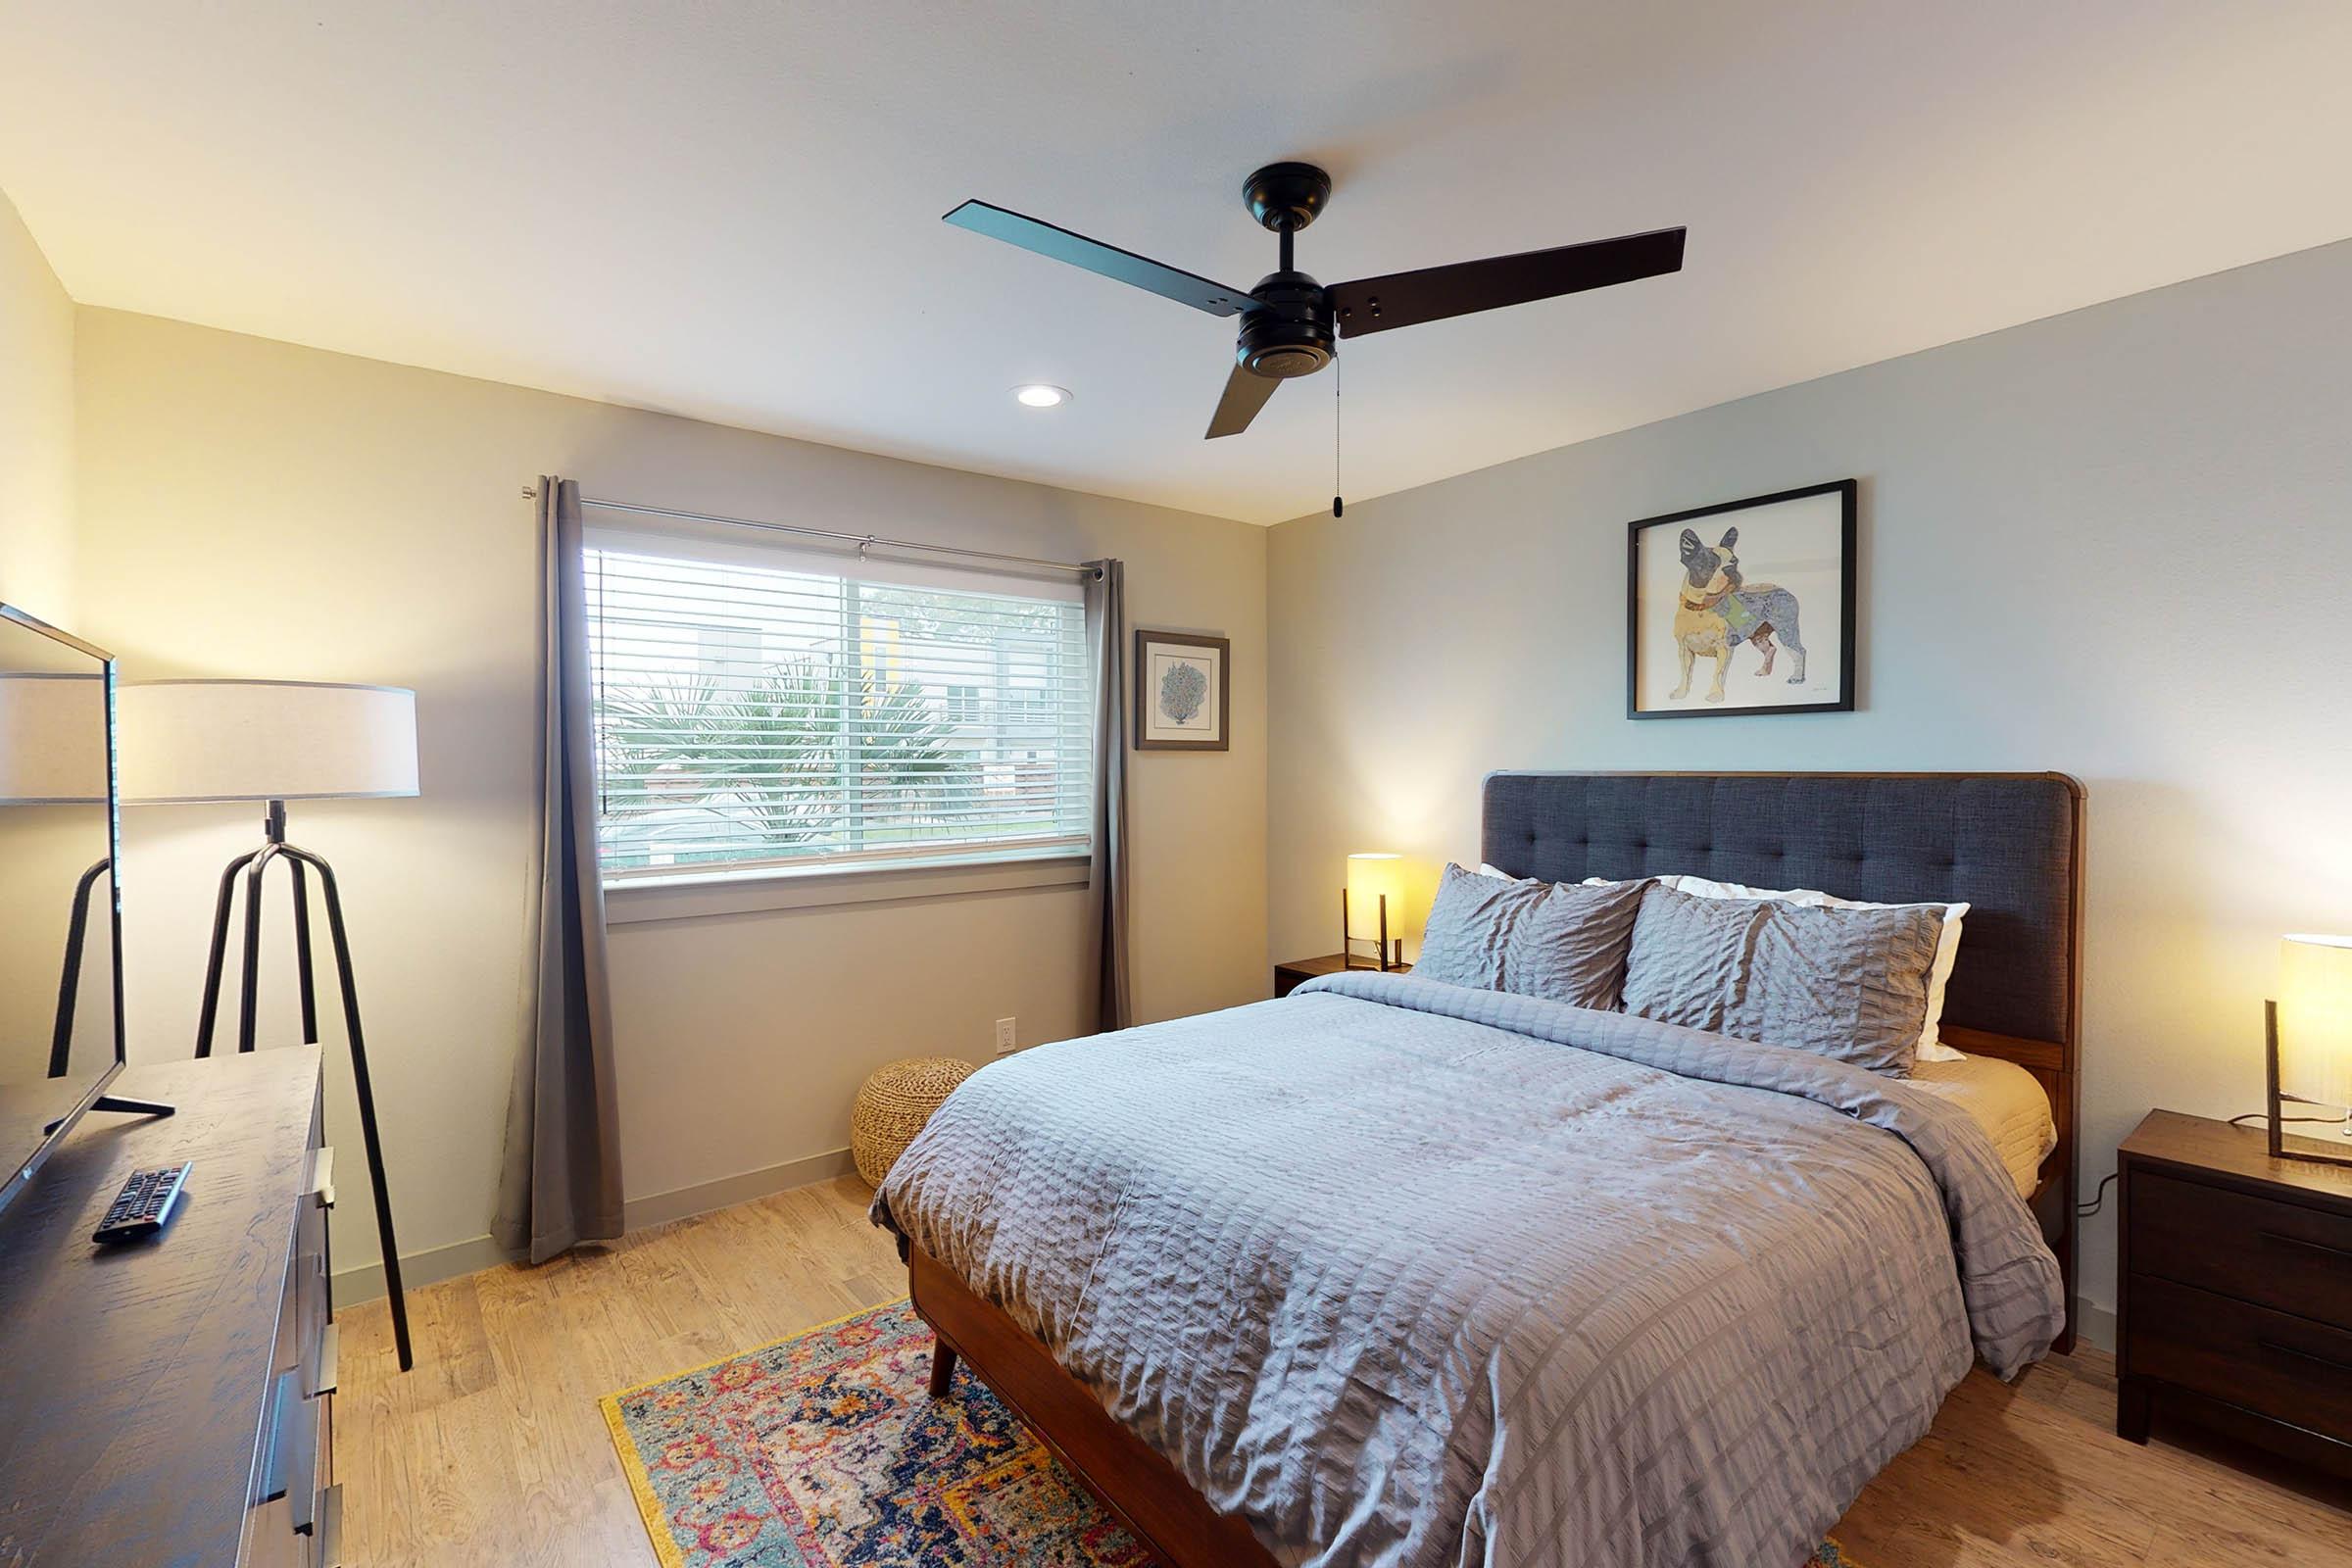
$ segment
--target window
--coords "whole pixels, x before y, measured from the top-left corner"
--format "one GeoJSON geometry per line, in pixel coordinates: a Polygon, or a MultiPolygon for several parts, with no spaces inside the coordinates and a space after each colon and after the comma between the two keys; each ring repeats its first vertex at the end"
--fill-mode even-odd
{"type": "Polygon", "coordinates": [[[585,570],[600,793],[600,851],[607,883],[757,868],[844,867],[1080,854],[1090,847],[1093,716],[1081,604],[1075,594],[916,568],[877,581],[890,567],[857,565],[848,577],[823,558],[668,541],[591,536],[585,570]]]}

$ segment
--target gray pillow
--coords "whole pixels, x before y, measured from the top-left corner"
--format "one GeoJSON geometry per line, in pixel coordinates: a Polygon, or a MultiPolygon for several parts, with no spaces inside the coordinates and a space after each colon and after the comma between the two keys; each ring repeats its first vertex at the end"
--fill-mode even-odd
{"type": "Polygon", "coordinates": [[[1485,876],[1448,863],[1427,918],[1414,975],[1458,985],[1529,995],[1590,1008],[1616,1008],[1627,952],[1645,881],[1577,886],[1485,876]]]}
{"type": "Polygon", "coordinates": [[[1897,1077],[1909,1075],[1924,1020],[1941,920],[1936,906],[1820,907],[1771,900],[1700,899],[1653,883],[1643,896],[1633,930],[1622,993],[1627,1012],[1748,1040],[1800,1049],[1897,1077]]]}

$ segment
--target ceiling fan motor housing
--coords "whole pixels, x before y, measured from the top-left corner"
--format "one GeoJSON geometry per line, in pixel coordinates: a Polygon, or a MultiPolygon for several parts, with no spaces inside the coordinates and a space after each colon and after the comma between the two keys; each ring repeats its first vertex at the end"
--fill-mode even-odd
{"type": "Polygon", "coordinates": [[[1331,176],[1319,167],[1300,162],[1279,162],[1255,170],[1244,183],[1244,196],[1255,221],[1275,232],[1297,231],[1310,224],[1328,202],[1332,187],[1331,176]]]}
{"type": "Polygon", "coordinates": [[[1327,293],[1310,275],[1295,271],[1277,271],[1260,280],[1250,292],[1261,308],[1244,313],[1237,348],[1238,364],[1254,374],[1272,379],[1288,379],[1311,374],[1328,365],[1334,357],[1335,334],[1333,314],[1327,293]]]}

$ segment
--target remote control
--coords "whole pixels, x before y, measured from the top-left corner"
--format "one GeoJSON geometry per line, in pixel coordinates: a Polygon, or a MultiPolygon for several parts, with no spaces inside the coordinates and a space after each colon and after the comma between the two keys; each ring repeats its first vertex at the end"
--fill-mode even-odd
{"type": "Polygon", "coordinates": [[[106,1244],[138,1239],[159,1232],[176,1204],[190,1167],[187,1162],[175,1166],[137,1172],[128,1178],[92,1239],[95,1243],[106,1244]]]}

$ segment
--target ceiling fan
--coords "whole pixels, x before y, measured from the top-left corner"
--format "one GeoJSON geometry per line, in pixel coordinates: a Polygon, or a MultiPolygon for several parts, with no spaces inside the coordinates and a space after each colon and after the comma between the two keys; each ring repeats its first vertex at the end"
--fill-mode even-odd
{"type": "Polygon", "coordinates": [[[947,221],[1221,317],[1243,316],[1234,368],[1205,433],[1211,440],[1245,430],[1283,380],[1312,374],[1333,361],[1337,340],[1679,271],[1687,229],[1678,227],[1327,285],[1294,269],[1294,235],[1320,215],[1332,191],[1330,174],[1310,163],[1281,162],[1258,169],[1245,182],[1244,195],[1254,220],[1280,237],[1279,268],[1249,290],[1235,289],[1026,216],[972,199],[944,216],[947,221]]]}

